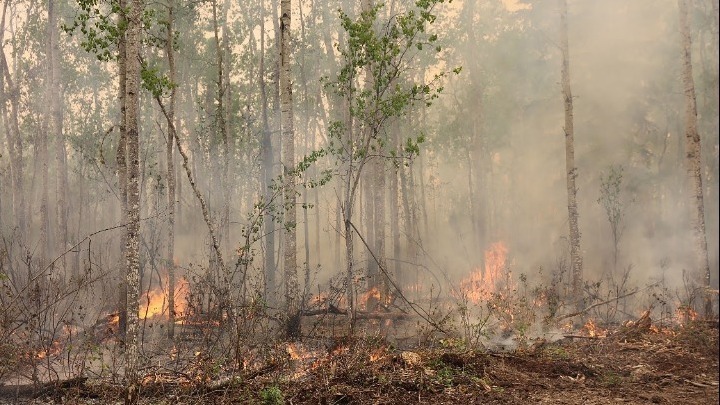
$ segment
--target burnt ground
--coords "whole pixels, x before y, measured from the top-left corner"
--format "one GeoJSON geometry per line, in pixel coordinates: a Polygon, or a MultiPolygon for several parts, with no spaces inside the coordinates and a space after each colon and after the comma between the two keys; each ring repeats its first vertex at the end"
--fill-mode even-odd
{"type": "MultiPolygon", "coordinates": [[[[718,404],[718,323],[698,322],[688,326],[669,329],[620,327],[600,338],[587,336],[568,337],[552,343],[541,340],[530,341],[513,351],[501,353],[466,349],[458,341],[444,340],[413,349],[399,349],[379,338],[345,340],[330,348],[312,351],[307,344],[282,345],[273,353],[265,353],[264,361],[239,373],[224,375],[208,365],[211,360],[198,355],[195,363],[179,373],[151,367],[143,369],[142,404],[186,404],[207,403],[230,404],[518,404],[542,403],[553,404],[718,404]]],[[[17,387],[0,387],[0,403],[120,403],[122,390],[119,384],[101,380],[69,380],[61,386],[50,385],[30,390],[17,387]]]]}

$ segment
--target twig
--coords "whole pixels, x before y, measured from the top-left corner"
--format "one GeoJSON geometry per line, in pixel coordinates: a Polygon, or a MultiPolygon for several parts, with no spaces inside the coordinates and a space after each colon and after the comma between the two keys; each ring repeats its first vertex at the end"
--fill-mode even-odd
{"type": "Polygon", "coordinates": [[[685,379],[683,379],[683,381],[695,386],[703,388],[709,388],[714,386],[718,386],[718,384],[719,383],[715,382],[708,384],[701,383],[695,382],[691,380],[685,379]]]}

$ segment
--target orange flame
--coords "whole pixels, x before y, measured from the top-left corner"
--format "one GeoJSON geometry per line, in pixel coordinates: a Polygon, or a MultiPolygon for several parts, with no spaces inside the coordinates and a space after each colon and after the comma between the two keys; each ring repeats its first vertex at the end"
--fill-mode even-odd
{"type": "Polygon", "coordinates": [[[684,326],[698,319],[698,314],[691,306],[683,305],[676,309],[675,314],[675,320],[680,326],[684,326]]]}
{"type": "MultiPolygon", "coordinates": [[[[169,319],[168,296],[167,292],[169,288],[169,283],[166,276],[159,285],[142,296],[139,314],[139,319],[149,319],[157,316],[161,316],[169,319]]],[[[189,290],[189,283],[185,278],[181,278],[176,284],[175,289],[175,314],[181,315],[184,314],[187,306],[187,298],[189,290]]]]}
{"type": "Polygon", "coordinates": [[[607,337],[607,331],[597,326],[591,318],[586,323],[581,330],[587,333],[588,337],[607,337]]]}
{"type": "Polygon", "coordinates": [[[35,358],[39,360],[45,359],[50,356],[54,356],[60,354],[63,348],[62,344],[58,341],[53,341],[50,346],[39,351],[35,354],[35,358]]]}
{"type": "Polygon", "coordinates": [[[374,362],[379,360],[385,357],[386,351],[384,347],[381,347],[372,352],[369,357],[370,362],[374,362]]]}
{"type": "Polygon", "coordinates": [[[362,306],[367,307],[367,304],[370,299],[374,299],[376,302],[380,300],[381,296],[380,291],[377,287],[373,287],[359,297],[359,304],[362,306]]]}
{"type": "Polygon", "coordinates": [[[484,252],[485,260],[485,266],[484,271],[477,269],[467,278],[461,281],[460,287],[462,292],[466,295],[468,300],[472,302],[477,303],[490,298],[492,293],[496,291],[498,282],[501,280],[506,261],[507,253],[507,249],[503,242],[495,242],[484,252]]]}

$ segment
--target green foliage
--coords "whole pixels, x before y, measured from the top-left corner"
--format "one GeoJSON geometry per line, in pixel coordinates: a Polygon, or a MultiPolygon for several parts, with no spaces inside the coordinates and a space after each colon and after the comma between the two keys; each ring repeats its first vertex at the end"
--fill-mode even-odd
{"type": "Polygon", "coordinates": [[[87,52],[95,54],[98,60],[107,62],[117,58],[116,45],[128,26],[125,18],[118,18],[129,10],[120,8],[119,1],[115,0],[108,2],[97,0],[75,0],[79,8],[72,23],[68,25],[64,23],[60,26],[67,34],[72,35],[78,28],[83,35],[80,44],[87,52]]]}
{"type": "Polygon", "coordinates": [[[166,92],[167,92],[176,86],[176,84],[172,83],[169,78],[161,73],[159,68],[155,66],[149,66],[146,62],[142,63],[141,74],[142,84],[143,88],[151,92],[152,95],[157,98],[164,96],[166,92]]]}
{"type": "MultiPolygon", "coordinates": [[[[433,8],[444,0],[422,0],[415,2],[415,7],[392,17],[386,22],[379,22],[379,12],[385,5],[380,4],[362,12],[357,19],[353,19],[347,14],[340,10],[341,25],[347,35],[347,46],[340,51],[345,61],[334,81],[326,83],[337,95],[349,101],[349,114],[373,142],[368,142],[363,138],[352,140],[342,139],[347,129],[342,123],[333,123],[330,127],[330,152],[354,160],[361,160],[369,156],[370,152],[383,152],[388,145],[383,136],[383,129],[388,120],[405,115],[409,108],[419,102],[429,107],[444,89],[438,84],[447,72],[436,73],[429,82],[413,83],[408,74],[412,69],[414,60],[427,45],[428,52],[438,53],[442,48],[436,45],[439,36],[427,33],[428,26],[437,20],[433,8]]],[[[402,149],[402,153],[412,156],[419,153],[419,145],[425,140],[422,134],[414,138],[409,138],[402,149]]],[[[397,157],[399,151],[390,151],[391,157],[397,157]]],[[[452,72],[459,73],[461,68],[456,68],[452,72]]]]}
{"type": "Polygon", "coordinates": [[[284,398],[282,392],[278,386],[274,385],[273,386],[265,388],[260,392],[261,399],[263,405],[280,405],[284,404],[284,398]]]}
{"type": "MultiPolygon", "coordinates": [[[[98,60],[105,62],[116,61],[118,57],[118,44],[127,27],[127,21],[124,17],[130,9],[122,8],[118,0],[103,1],[99,0],[75,0],[79,8],[71,24],[61,24],[61,28],[69,35],[73,35],[78,29],[82,35],[80,44],[83,49],[95,55],[98,60]]],[[[144,45],[163,49],[166,44],[167,21],[160,18],[154,9],[147,8],[143,10],[142,20],[144,32],[144,45]]],[[[156,66],[152,66],[143,60],[141,72],[142,86],[155,97],[161,97],[175,86],[156,66]]],[[[177,39],[177,32],[172,36],[177,39]]],[[[176,39],[172,45],[176,47],[176,39]]]]}

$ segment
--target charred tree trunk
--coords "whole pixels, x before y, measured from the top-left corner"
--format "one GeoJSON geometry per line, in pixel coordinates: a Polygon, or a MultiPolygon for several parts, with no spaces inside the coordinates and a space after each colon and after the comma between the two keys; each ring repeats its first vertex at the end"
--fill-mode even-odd
{"type": "Polygon", "coordinates": [[[578,309],[583,309],[583,259],[580,244],[579,220],[577,202],[577,189],[576,184],[577,172],[574,155],[574,138],[573,103],[570,82],[567,12],[567,0],[559,0],[560,5],[562,65],[561,70],[562,91],[564,103],[565,119],[564,131],[565,135],[566,169],[566,176],[568,203],[568,214],[570,246],[573,298],[578,309]]]}
{"type": "Polygon", "coordinates": [[[685,101],[685,160],[691,184],[690,191],[692,202],[691,207],[694,211],[691,218],[694,237],[695,265],[702,277],[705,289],[704,298],[704,315],[709,319],[713,317],[712,296],[710,289],[711,276],[708,257],[702,175],[702,164],[701,141],[698,126],[696,97],[691,55],[692,39],[689,25],[688,6],[688,0],[678,0],[681,37],[682,37],[683,66],[682,73],[685,101]]]}

